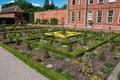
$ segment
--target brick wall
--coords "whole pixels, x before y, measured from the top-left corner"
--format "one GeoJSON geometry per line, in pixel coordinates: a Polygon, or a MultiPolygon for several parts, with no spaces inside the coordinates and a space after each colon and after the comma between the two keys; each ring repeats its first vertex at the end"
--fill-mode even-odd
{"type": "MultiPolygon", "coordinates": [[[[87,10],[90,11],[92,11],[93,14],[92,19],[93,22],[95,27],[102,27],[100,26],[104,27],[102,26],[109,27],[120,27],[120,23],[118,23],[118,19],[120,10],[120,1],[118,0],[115,1],[117,2],[113,2],[111,3],[107,1],[109,0],[104,0],[104,3],[99,4],[98,1],[99,0],[94,0],[94,3],[92,4],[88,4],[87,10]],[[113,16],[113,22],[111,23],[107,23],[107,19],[108,13],[109,10],[113,10],[114,11],[113,16]],[[97,23],[96,19],[97,21],[97,11],[100,10],[101,10],[103,14],[102,15],[102,22],[98,23],[97,23]]],[[[85,25],[86,13],[86,1],[88,0],[82,0],[82,4],[80,6],[79,4],[79,0],[76,0],[76,4],[74,5],[72,5],[72,0],[68,0],[68,23],[71,25],[77,25],[81,26],[85,25]],[[78,11],[81,11],[81,21],[79,22],[77,21],[78,15],[78,11]],[[71,13],[74,12],[75,12],[75,21],[71,21],[71,13]]]]}
{"type": "Polygon", "coordinates": [[[50,21],[51,18],[57,18],[58,20],[58,24],[62,24],[62,18],[64,18],[64,22],[66,25],[66,19],[67,15],[66,10],[50,10],[46,11],[40,12],[35,12],[34,15],[34,19],[36,23],[36,19],[41,19],[39,20],[46,19],[50,21]]]}

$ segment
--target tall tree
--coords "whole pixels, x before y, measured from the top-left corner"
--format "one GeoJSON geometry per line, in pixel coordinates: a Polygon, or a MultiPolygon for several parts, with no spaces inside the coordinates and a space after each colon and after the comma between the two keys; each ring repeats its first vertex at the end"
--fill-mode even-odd
{"type": "Polygon", "coordinates": [[[67,9],[67,4],[65,4],[61,7],[59,8],[61,9],[67,9]]]}
{"type": "Polygon", "coordinates": [[[55,6],[53,0],[52,0],[49,5],[50,7],[50,9],[55,9],[55,6]]]}
{"type": "Polygon", "coordinates": [[[44,10],[48,10],[49,8],[49,0],[44,0],[45,2],[43,8],[44,6],[44,10]]]}

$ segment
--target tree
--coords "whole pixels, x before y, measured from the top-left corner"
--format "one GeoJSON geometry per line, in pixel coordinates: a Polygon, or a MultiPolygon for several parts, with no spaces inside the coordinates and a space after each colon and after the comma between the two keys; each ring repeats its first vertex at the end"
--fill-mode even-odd
{"type": "Polygon", "coordinates": [[[49,3],[50,9],[49,7],[50,10],[55,9],[55,6],[53,0],[52,0],[50,4],[49,3]]]}
{"type": "Polygon", "coordinates": [[[67,9],[67,4],[65,4],[59,9],[67,9]]]}
{"type": "Polygon", "coordinates": [[[49,8],[49,1],[47,0],[45,0],[44,7],[43,5],[44,10],[48,10],[49,8]]]}

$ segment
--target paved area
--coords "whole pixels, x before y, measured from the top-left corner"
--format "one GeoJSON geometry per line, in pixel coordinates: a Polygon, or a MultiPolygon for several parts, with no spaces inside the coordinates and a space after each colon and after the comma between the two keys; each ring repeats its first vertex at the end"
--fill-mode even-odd
{"type": "Polygon", "coordinates": [[[0,48],[0,80],[48,80],[48,79],[34,70],[24,63],[18,59],[13,55],[1,47],[0,48]]]}
{"type": "Polygon", "coordinates": [[[119,62],[115,68],[110,75],[107,80],[118,80],[117,76],[119,71],[120,73],[120,60],[119,62]]]}

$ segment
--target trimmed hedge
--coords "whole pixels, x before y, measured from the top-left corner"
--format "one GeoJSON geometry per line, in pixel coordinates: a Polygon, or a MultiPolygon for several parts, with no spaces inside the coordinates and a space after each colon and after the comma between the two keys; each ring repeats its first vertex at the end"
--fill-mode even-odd
{"type": "Polygon", "coordinates": [[[73,57],[75,57],[79,55],[84,55],[84,53],[93,49],[105,43],[114,38],[118,36],[119,35],[115,35],[115,34],[107,38],[102,41],[98,42],[95,44],[93,44],[85,48],[80,49],[80,48],[75,51],[73,55],[73,57]]]}
{"type": "Polygon", "coordinates": [[[45,45],[38,43],[40,42],[28,41],[29,42],[33,44],[37,44],[43,48],[55,53],[65,56],[72,58],[73,58],[73,57],[72,53],[68,52],[66,52],[60,49],[56,49],[49,45],[45,46],[45,45]]]}
{"type": "Polygon", "coordinates": [[[72,58],[76,58],[75,57],[84,55],[84,53],[93,49],[105,43],[114,38],[118,36],[119,35],[115,35],[115,34],[107,38],[102,41],[98,42],[95,44],[93,44],[87,47],[83,48],[79,48],[74,52],[66,52],[62,50],[53,48],[51,45],[48,45],[46,46],[37,42],[31,41],[30,42],[34,44],[36,44],[36,43],[45,49],[46,49],[55,53],[65,56],[72,58]]]}
{"type": "Polygon", "coordinates": [[[19,53],[15,50],[6,45],[1,42],[0,41],[0,46],[1,46],[10,52],[18,58],[28,65],[32,68],[36,70],[38,72],[42,74],[48,78],[50,80],[69,80],[59,74],[53,71],[46,68],[44,67],[46,66],[43,66],[35,62],[34,62],[30,59],[23,55],[19,53]]]}

